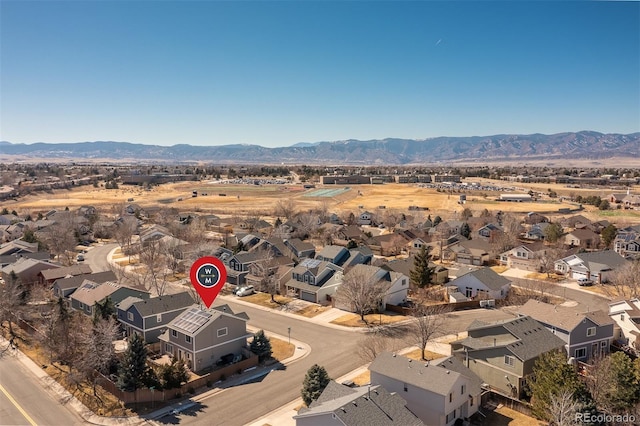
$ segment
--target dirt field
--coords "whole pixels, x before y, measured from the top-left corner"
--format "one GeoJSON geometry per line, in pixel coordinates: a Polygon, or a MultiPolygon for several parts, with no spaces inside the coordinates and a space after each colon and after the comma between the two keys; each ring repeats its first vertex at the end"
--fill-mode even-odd
{"type": "MultiPolygon", "coordinates": [[[[467,192],[467,202],[464,206],[458,203],[459,193],[450,194],[408,184],[354,185],[347,191],[332,198],[307,196],[312,190],[304,190],[301,185],[233,185],[202,182],[183,182],[159,186],[148,191],[138,187],[121,185],[120,189],[110,190],[85,186],[69,190],[58,190],[33,194],[14,201],[9,200],[2,203],[2,207],[18,211],[19,215],[43,213],[52,209],[77,208],[83,205],[92,205],[106,212],[127,203],[136,203],[143,207],[156,206],[174,207],[180,210],[225,215],[253,215],[265,217],[271,215],[278,200],[293,199],[299,212],[326,206],[328,211],[340,213],[368,210],[372,212],[399,211],[416,216],[439,215],[445,218],[453,218],[466,207],[478,214],[483,210],[525,213],[533,211],[551,215],[556,214],[560,208],[576,208],[572,204],[560,202],[556,199],[545,199],[541,201],[517,203],[495,201],[500,192],[467,192]],[[413,206],[428,207],[429,211],[408,211],[408,207],[413,206]],[[191,197],[194,190],[198,192],[198,197],[191,197]]],[[[604,218],[640,223],[640,212],[626,211],[613,211],[601,212],[590,206],[585,206],[585,211],[581,213],[595,220],[604,218]]],[[[550,188],[561,194],[578,193],[585,195],[599,195],[603,197],[614,191],[609,189],[593,190],[584,190],[549,184],[517,184],[518,187],[544,191],[550,188]]],[[[495,184],[506,184],[502,182],[483,180],[495,184]]]]}

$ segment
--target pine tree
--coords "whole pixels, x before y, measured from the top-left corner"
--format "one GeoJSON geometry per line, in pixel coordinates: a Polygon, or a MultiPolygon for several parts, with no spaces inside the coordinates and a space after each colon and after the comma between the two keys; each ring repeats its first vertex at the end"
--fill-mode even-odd
{"type": "Polygon", "coordinates": [[[460,230],[460,234],[466,238],[470,239],[471,231],[469,224],[466,222],[464,222],[461,227],[460,230]]]}
{"type": "Polygon", "coordinates": [[[150,380],[152,372],[146,363],[147,355],[147,351],[143,339],[137,334],[133,334],[128,341],[128,347],[121,362],[118,380],[118,386],[121,390],[128,391],[134,391],[145,386],[150,380]]]}
{"type": "Polygon", "coordinates": [[[250,345],[250,351],[258,355],[261,362],[265,360],[270,358],[272,354],[272,349],[271,344],[269,338],[265,334],[263,330],[260,330],[254,334],[254,337],[250,345]]]}
{"type": "Polygon", "coordinates": [[[410,273],[410,279],[414,285],[420,288],[424,288],[430,286],[432,283],[432,275],[434,271],[434,267],[429,266],[431,246],[423,245],[419,252],[414,256],[414,266],[410,273]]]}
{"type": "Polygon", "coordinates": [[[303,386],[301,391],[302,399],[308,407],[313,401],[317,399],[329,383],[330,379],[327,372],[324,367],[314,364],[307,372],[303,382],[303,386]]]}

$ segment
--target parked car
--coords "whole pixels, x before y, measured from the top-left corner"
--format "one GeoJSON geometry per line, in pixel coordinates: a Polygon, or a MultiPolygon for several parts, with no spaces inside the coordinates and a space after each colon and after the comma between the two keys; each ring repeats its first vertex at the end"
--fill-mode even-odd
{"type": "Polygon", "coordinates": [[[81,262],[85,260],[84,255],[82,254],[78,254],[76,260],[79,262],[81,262]]]}
{"type": "Polygon", "coordinates": [[[240,297],[247,296],[255,293],[255,291],[254,286],[250,285],[249,286],[245,286],[238,289],[235,294],[240,297]]]}
{"type": "Polygon", "coordinates": [[[593,283],[593,281],[589,279],[585,278],[579,278],[577,282],[579,286],[591,286],[593,283]]]}

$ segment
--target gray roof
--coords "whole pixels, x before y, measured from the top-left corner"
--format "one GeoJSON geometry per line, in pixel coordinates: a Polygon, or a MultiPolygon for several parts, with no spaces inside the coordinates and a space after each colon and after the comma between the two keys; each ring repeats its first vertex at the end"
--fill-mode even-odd
{"type": "Polygon", "coordinates": [[[235,314],[228,305],[219,306],[208,309],[203,309],[196,305],[192,305],[175,318],[168,324],[168,328],[178,330],[185,334],[194,336],[203,330],[207,328],[208,325],[224,315],[246,321],[249,319],[246,313],[235,314]]]}
{"type": "Polygon", "coordinates": [[[87,264],[78,264],[65,267],[58,268],[46,270],[40,272],[45,280],[54,280],[65,277],[70,276],[85,275],[93,273],[91,267],[87,264]]]}
{"type": "Polygon", "coordinates": [[[294,419],[301,418],[309,418],[320,415],[333,414],[344,424],[348,426],[384,426],[391,425],[416,426],[424,424],[417,417],[406,408],[406,401],[396,394],[391,394],[381,386],[376,386],[356,388],[349,388],[332,381],[318,399],[309,408],[301,409],[294,419]],[[330,395],[323,396],[326,391],[330,395]],[[344,391],[337,388],[344,387],[344,391]]]}
{"type": "MultiPolygon", "coordinates": [[[[486,267],[468,273],[462,276],[469,275],[474,277],[481,282],[487,287],[492,290],[500,290],[504,286],[511,283],[511,281],[504,277],[498,274],[490,268],[486,267]]],[[[461,276],[458,276],[458,280],[461,276]]]]}
{"type": "Polygon", "coordinates": [[[45,261],[34,259],[26,258],[22,257],[24,258],[20,258],[15,262],[6,266],[1,270],[3,273],[10,274],[12,271],[19,275],[37,265],[45,265],[47,269],[60,268],[60,265],[54,264],[45,261]]]}
{"type": "Polygon", "coordinates": [[[457,342],[467,347],[479,350],[497,346],[504,347],[520,360],[525,361],[536,358],[544,353],[564,347],[565,342],[531,317],[526,316],[510,320],[499,321],[491,324],[485,324],[475,321],[467,328],[470,336],[457,342]],[[484,329],[482,337],[473,337],[474,330],[484,329]],[[494,329],[494,333],[487,333],[487,329],[494,329]]]}
{"type": "Polygon", "coordinates": [[[104,272],[93,273],[91,274],[79,275],[71,277],[58,279],[54,283],[55,286],[61,289],[66,289],[77,288],[86,280],[99,284],[108,281],[116,281],[117,277],[113,271],[106,271],[104,272]]]}
{"type": "Polygon", "coordinates": [[[582,253],[577,253],[576,256],[589,266],[592,271],[597,270],[602,270],[608,267],[614,269],[623,266],[629,262],[626,259],[614,251],[610,250],[605,250],[605,251],[582,253]]]}
{"type": "Polygon", "coordinates": [[[341,246],[333,245],[328,245],[323,247],[321,251],[316,254],[316,258],[318,257],[322,257],[326,259],[336,259],[336,257],[342,254],[343,256],[347,251],[347,249],[341,246]]]}
{"type": "MultiPolygon", "coordinates": [[[[180,309],[185,309],[195,303],[189,292],[183,292],[175,294],[156,297],[145,300],[140,299],[132,304],[143,318],[166,312],[173,311],[180,309]]],[[[124,308],[121,303],[119,306],[120,309],[126,310],[129,308],[124,308]]]]}
{"type": "Polygon", "coordinates": [[[468,379],[472,384],[477,385],[474,393],[479,393],[481,381],[472,371],[460,364],[456,364],[456,361],[444,361],[434,364],[429,361],[414,360],[388,352],[383,352],[377,356],[373,362],[369,365],[369,370],[397,381],[406,383],[439,395],[445,396],[449,394],[456,383],[462,376],[468,379]]]}

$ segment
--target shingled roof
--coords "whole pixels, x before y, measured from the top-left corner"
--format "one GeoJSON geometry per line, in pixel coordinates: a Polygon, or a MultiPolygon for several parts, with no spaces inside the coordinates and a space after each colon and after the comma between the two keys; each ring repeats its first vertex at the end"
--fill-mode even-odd
{"type": "Polygon", "coordinates": [[[523,315],[529,316],[536,320],[541,322],[569,332],[576,328],[586,317],[599,326],[608,325],[613,324],[613,320],[603,311],[597,311],[583,312],[573,307],[553,305],[535,300],[530,300],[520,308],[519,313],[523,315]]]}

